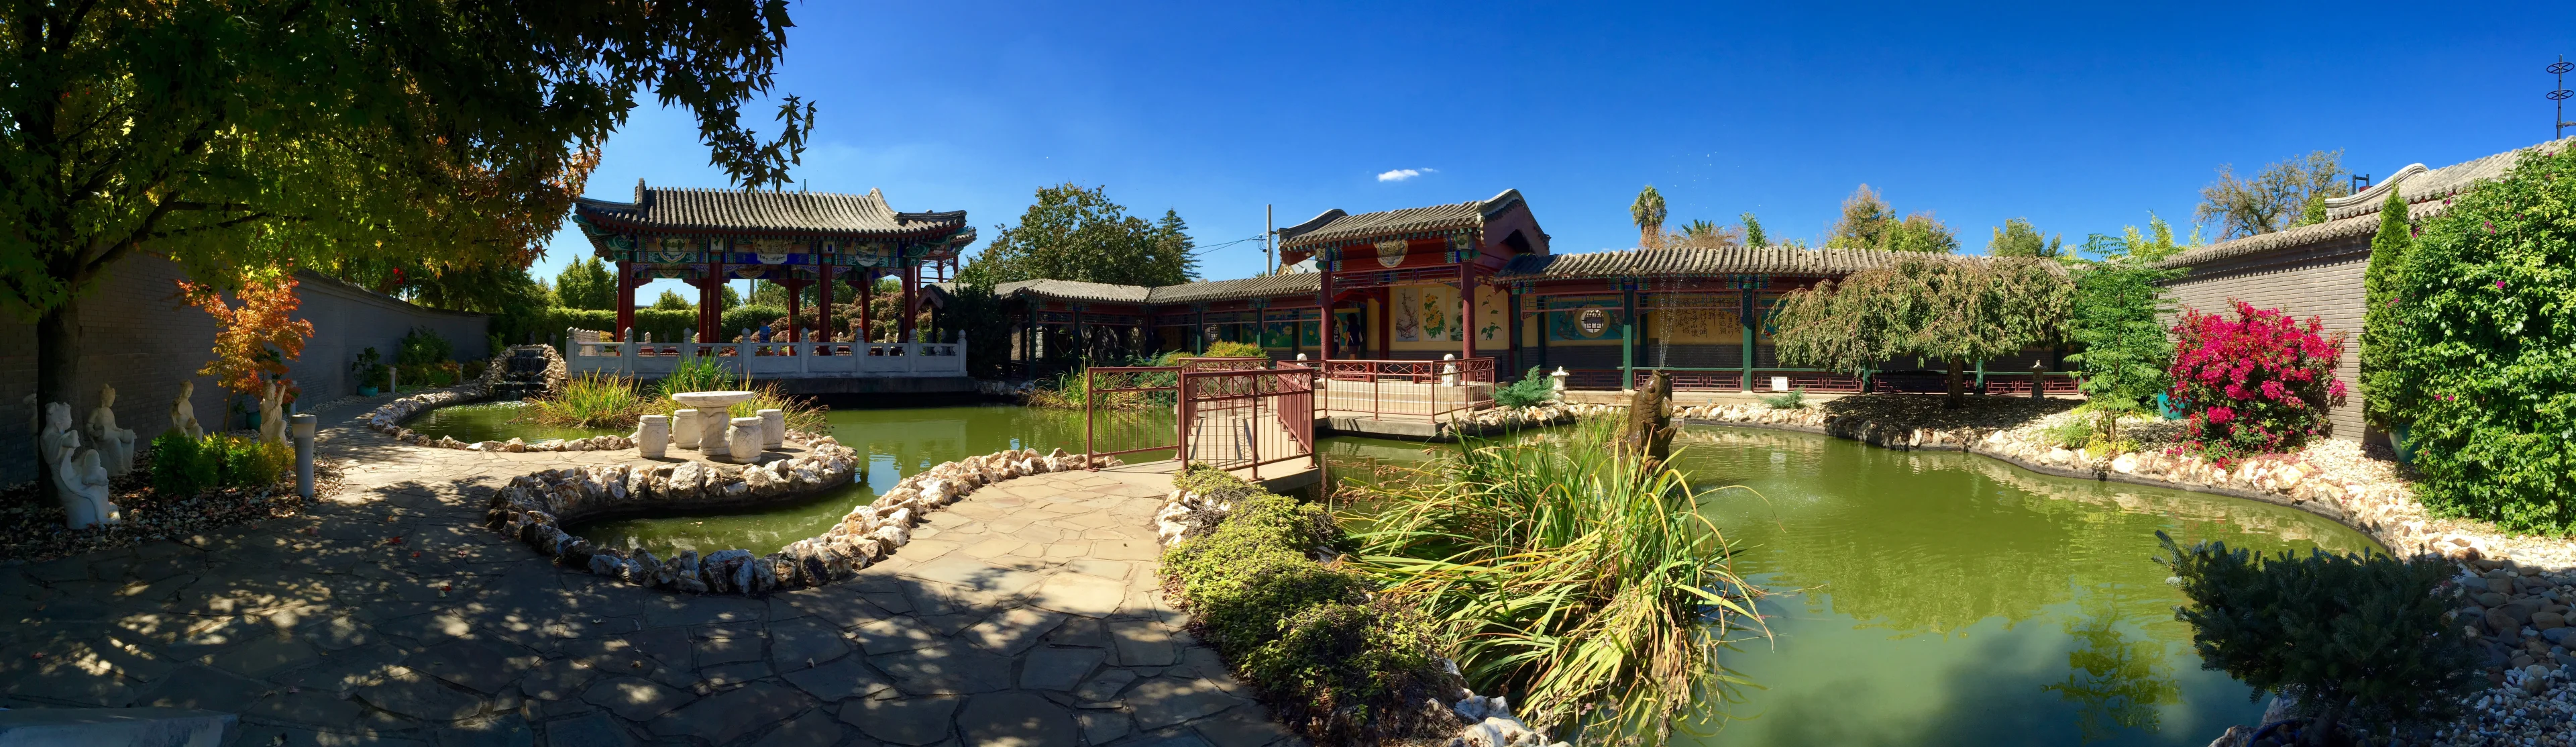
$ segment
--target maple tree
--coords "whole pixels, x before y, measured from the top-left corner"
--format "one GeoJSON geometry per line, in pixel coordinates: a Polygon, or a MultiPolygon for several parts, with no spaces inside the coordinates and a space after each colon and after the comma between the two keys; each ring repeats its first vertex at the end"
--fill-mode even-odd
{"type": "Polygon", "coordinates": [[[216,377],[221,387],[240,394],[259,394],[266,381],[284,380],[287,361],[298,359],[313,330],[309,321],[290,318],[301,302],[293,291],[299,283],[289,274],[279,273],[274,277],[244,281],[236,294],[241,300],[239,307],[229,305],[212,285],[178,280],[179,288],[187,300],[217,320],[219,327],[213,347],[214,358],[198,374],[216,377]]]}

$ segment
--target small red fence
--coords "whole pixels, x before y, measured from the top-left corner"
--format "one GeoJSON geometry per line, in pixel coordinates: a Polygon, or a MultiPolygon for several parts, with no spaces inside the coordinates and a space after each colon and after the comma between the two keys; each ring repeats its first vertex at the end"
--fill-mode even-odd
{"type": "Polygon", "coordinates": [[[1184,371],[1179,374],[1180,396],[1178,426],[1182,462],[1199,462],[1226,469],[1250,469],[1252,479],[1259,480],[1261,466],[1296,461],[1295,472],[1310,468],[1314,445],[1314,370],[1299,368],[1196,371],[1184,371]]]}
{"type": "Polygon", "coordinates": [[[1195,461],[1226,469],[1249,469],[1252,479],[1260,479],[1261,467],[1301,460],[1291,471],[1313,468],[1316,370],[1300,367],[1267,368],[1266,358],[1192,358],[1172,367],[1092,367],[1085,371],[1085,451],[1092,457],[1175,450],[1182,463],[1195,461]],[[1097,425],[1105,405],[1124,399],[1122,406],[1172,407],[1177,416],[1168,440],[1155,436],[1101,444],[1097,425]]]}
{"type": "MultiPolygon", "coordinates": [[[[1496,368],[1495,358],[1481,357],[1450,360],[1333,360],[1310,362],[1322,373],[1323,406],[1328,416],[1437,420],[1453,414],[1491,407],[1496,368]]],[[[1311,365],[1306,362],[1282,365],[1311,365]]]]}

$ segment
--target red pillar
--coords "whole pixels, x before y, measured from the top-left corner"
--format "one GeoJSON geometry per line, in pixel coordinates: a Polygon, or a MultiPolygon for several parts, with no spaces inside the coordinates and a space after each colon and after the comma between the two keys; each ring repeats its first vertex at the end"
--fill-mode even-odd
{"type": "Polygon", "coordinates": [[[1459,327],[1462,339],[1461,359],[1472,359],[1475,354],[1475,285],[1472,261],[1461,262],[1459,273],[1459,283],[1462,315],[1459,327]]]}
{"type": "MultiPolygon", "coordinates": [[[[823,343],[833,343],[832,308],[833,295],[831,290],[835,282],[832,276],[832,266],[827,263],[819,263],[818,268],[820,286],[818,290],[818,317],[816,329],[823,343]]],[[[823,258],[818,254],[818,260],[823,258]]]]}
{"type": "Polygon", "coordinates": [[[860,274],[860,302],[859,306],[860,320],[858,342],[873,342],[873,311],[872,306],[874,282],[876,278],[873,270],[860,274]]]}
{"type": "Polygon", "coordinates": [[[635,284],[633,280],[631,267],[628,261],[621,260],[615,263],[618,283],[617,314],[617,333],[621,342],[632,340],[632,328],[634,323],[635,301],[635,284]]]}
{"type": "MultiPolygon", "coordinates": [[[[1319,360],[1331,360],[1335,351],[1333,344],[1336,332],[1331,272],[1327,269],[1318,267],[1323,274],[1319,281],[1318,304],[1321,310],[1319,325],[1321,340],[1319,360]]],[[[1193,334],[1200,334],[1199,329],[1193,329],[1193,334]]]]}
{"type": "Polygon", "coordinates": [[[1392,338],[1391,329],[1391,319],[1393,315],[1392,300],[1392,286],[1380,288],[1377,293],[1379,304],[1378,322],[1376,326],[1377,352],[1378,360],[1392,360],[1391,345],[1392,338]]]}
{"type": "Polygon", "coordinates": [[[805,281],[789,280],[781,283],[788,289],[787,307],[789,323],[786,330],[789,342],[803,342],[800,316],[801,306],[801,290],[805,285],[805,281]]]}
{"type": "Polygon", "coordinates": [[[918,314],[918,304],[919,266],[905,268],[902,287],[903,297],[901,317],[899,324],[900,341],[909,342],[920,342],[914,338],[914,330],[915,319],[918,314]]]}
{"type": "Polygon", "coordinates": [[[702,299],[699,308],[701,332],[701,342],[715,342],[720,340],[719,330],[721,307],[721,290],[724,280],[723,264],[719,261],[708,263],[708,277],[700,289],[702,299]]]}

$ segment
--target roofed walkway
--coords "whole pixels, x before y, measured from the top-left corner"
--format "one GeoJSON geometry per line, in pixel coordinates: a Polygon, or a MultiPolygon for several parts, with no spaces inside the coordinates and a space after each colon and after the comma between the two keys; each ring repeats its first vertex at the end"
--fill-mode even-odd
{"type": "Polygon", "coordinates": [[[1160,742],[1245,747],[1290,741],[1207,649],[1180,632],[1184,618],[1160,602],[1151,515],[1169,488],[1168,476],[1123,470],[1027,476],[986,487],[924,521],[907,547],[851,582],[757,598],[672,595],[564,570],[478,525],[488,494],[510,476],[553,465],[618,460],[619,452],[487,453],[397,445],[350,420],[380,400],[326,414],[324,459],[353,459],[346,488],[300,516],[171,541],[0,570],[0,704],[11,707],[173,705],[242,713],[241,745],[395,744],[616,745],[662,742],[710,745],[967,744],[1118,745],[1160,742]]]}

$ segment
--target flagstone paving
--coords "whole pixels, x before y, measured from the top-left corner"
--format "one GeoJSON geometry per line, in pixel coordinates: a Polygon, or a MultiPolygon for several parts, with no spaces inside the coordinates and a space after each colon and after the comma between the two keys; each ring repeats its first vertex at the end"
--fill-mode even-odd
{"type": "Polygon", "coordinates": [[[1042,474],[987,486],[920,525],[908,547],[847,583],[756,598],[673,595],[569,571],[478,526],[485,500],[510,476],[558,465],[632,460],[633,452],[487,453],[402,446],[354,422],[375,401],[327,412],[319,457],[344,463],[345,489],[294,518],[0,570],[0,704],[12,707],[170,705],[242,713],[238,745],[1029,745],[1195,745],[1249,747],[1298,741],[1272,722],[1208,648],[1195,644],[1155,588],[1158,551],[1149,517],[1169,488],[1168,475],[1113,471],[1042,474]]]}

